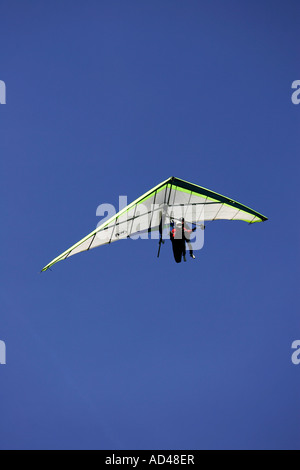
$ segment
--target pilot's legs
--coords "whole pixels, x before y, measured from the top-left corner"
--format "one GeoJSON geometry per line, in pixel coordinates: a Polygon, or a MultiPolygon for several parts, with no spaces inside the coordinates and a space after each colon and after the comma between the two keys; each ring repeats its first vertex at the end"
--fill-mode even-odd
{"type": "Polygon", "coordinates": [[[191,242],[187,242],[189,250],[190,256],[191,257],[194,259],[195,259],[195,255],[194,255],[192,246],[191,242]]]}
{"type": "Polygon", "coordinates": [[[186,244],[184,241],[183,246],[183,257],[185,263],[186,261],[186,244]]]}

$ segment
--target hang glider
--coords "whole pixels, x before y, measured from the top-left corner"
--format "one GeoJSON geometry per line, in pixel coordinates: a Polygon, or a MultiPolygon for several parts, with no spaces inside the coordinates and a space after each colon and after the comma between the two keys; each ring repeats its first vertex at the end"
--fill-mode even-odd
{"type": "Polygon", "coordinates": [[[99,226],[93,231],[61,254],[44,267],[41,271],[46,271],[59,261],[66,259],[75,254],[122,239],[131,238],[138,234],[155,232],[159,233],[161,245],[163,227],[172,221],[182,217],[188,223],[202,226],[204,222],[218,220],[244,221],[250,224],[266,221],[267,217],[234,200],[202,187],[175,177],[170,177],[144,194],[99,226]]]}

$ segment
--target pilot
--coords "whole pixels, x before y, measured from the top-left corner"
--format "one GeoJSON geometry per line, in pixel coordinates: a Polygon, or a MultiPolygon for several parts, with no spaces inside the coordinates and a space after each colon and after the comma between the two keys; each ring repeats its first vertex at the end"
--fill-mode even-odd
{"type": "Polygon", "coordinates": [[[180,250],[183,255],[184,262],[186,259],[186,244],[188,244],[189,252],[191,258],[195,259],[195,254],[194,256],[192,245],[190,241],[190,236],[192,232],[196,230],[196,227],[191,229],[187,223],[185,222],[184,218],[181,218],[174,223],[174,220],[171,220],[170,227],[170,236],[172,243],[175,242],[178,246],[178,250],[180,250]]]}

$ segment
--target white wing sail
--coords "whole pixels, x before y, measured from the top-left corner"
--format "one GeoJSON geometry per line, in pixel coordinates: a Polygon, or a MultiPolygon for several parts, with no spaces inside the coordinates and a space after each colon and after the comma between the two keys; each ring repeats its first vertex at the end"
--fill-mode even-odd
{"type": "Polygon", "coordinates": [[[134,201],[82,239],[53,260],[41,270],[45,271],[59,261],[81,252],[122,239],[133,237],[137,234],[152,232],[158,230],[162,220],[165,224],[172,219],[183,217],[188,223],[199,224],[206,221],[221,220],[238,220],[253,223],[265,221],[266,217],[251,209],[229,198],[202,187],[177,178],[171,177],[150,190],[134,201]]]}

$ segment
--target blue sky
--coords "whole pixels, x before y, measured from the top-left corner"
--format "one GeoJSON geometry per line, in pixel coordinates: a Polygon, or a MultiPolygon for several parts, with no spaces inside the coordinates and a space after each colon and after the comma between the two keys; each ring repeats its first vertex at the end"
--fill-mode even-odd
{"type": "Polygon", "coordinates": [[[299,1],[292,1],[138,1],[13,1],[1,3],[1,32],[0,80],[6,81],[8,103],[0,108],[0,138],[2,246],[0,339],[6,342],[8,364],[0,366],[0,449],[300,449],[299,401],[300,368],[291,363],[291,343],[300,338],[298,290],[299,286],[299,139],[300,107],[291,103],[291,83],[299,78],[299,1]],[[127,195],[131,201],[172,174],[231,197],[270,217],[268,222],[251,226],[241,222],[217,222],[206,227],[204,249],[196,253],[196,260],[176,266],[169,243],[162,248],[161,257],[157,260],[157,241],[127,240],[84,253],[57,264],[50,273],[38,273],[44,265],[97,226],[96,208],[101,202],[117,204],[119,195],[127,195]]]}

